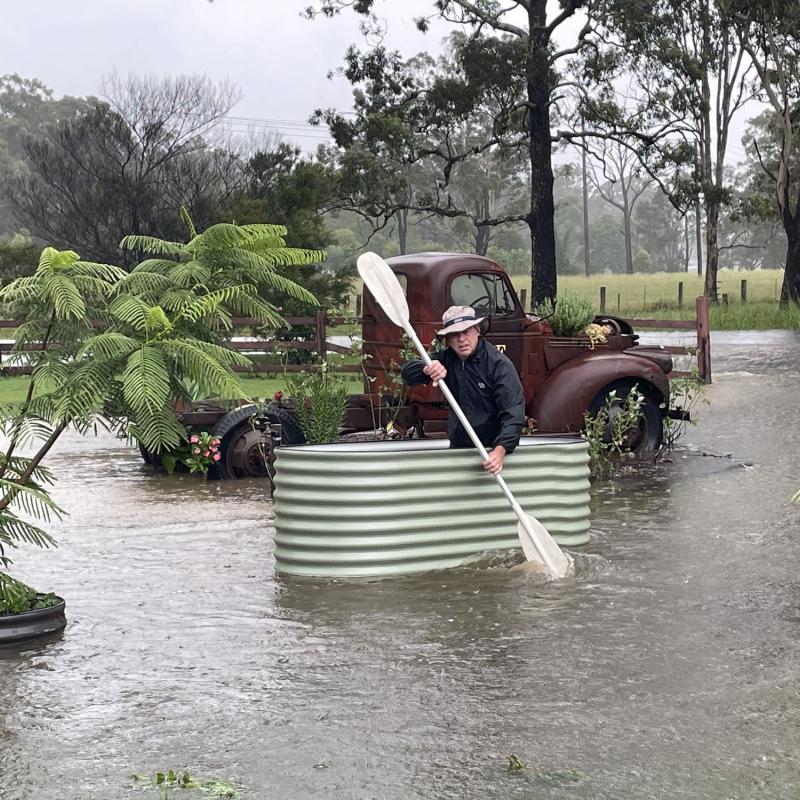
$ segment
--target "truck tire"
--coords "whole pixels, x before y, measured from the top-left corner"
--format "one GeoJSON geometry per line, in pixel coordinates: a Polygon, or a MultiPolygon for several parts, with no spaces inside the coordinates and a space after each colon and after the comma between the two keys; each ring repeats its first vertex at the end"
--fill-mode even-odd
{"type": "Polygon", "coordinates": [[[270,479],[273,472],[275,442],[266,427],[268,423],[281,425],[281,444],[301,444],[305,442],[305,437],[295,416],[286,409],[272,403],[265,409],[252,404],[237,408],[227,413],[213,428],[212,435],[220,439],[220,460],[215,466],[213,476],[225,480],[231,479],[265,477],[270,479]]]}
{"type": "MultiPolygon", "coordinates": [[[[626,435],[629,451],[636,454],[654,453],[660,448],[663,438],[663,418],[659,404],[646,389],[637,389],[642,394],[641,412],[637,426],[632,428],[626,435]]],[[[612,392],[616,391],[615,397],[611,404],[611,413],[622,406],[635,385],[635,381],[625,380],[610,384],[599,391],[589,406],[588,413],[594,417],[605,407],[612,392]]]]}

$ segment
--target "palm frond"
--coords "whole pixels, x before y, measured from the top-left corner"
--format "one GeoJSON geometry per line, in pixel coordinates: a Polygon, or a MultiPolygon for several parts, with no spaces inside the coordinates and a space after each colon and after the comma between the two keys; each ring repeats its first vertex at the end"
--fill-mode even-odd
{"type": "Polygon", "coordinates": [[[86,305],[80,293],[72,280],[67,275],[56,273],[47,277],[42,286],[45,295],[52,305],[58,318],[63,319],[80,319],[85,317],[86,311],[86,305]]]}
{"type": "Polygon", "coordinates": [[[37,486],[33,486],[4,478],[0,478],[0,498],[6,499],[9,494],[13,494],[13,499],[8,508],[18,504],[29,517],[49,522],[54,518],[62,519],[65,513],[52,499],[46,491],[37,486]]]}
{"type": "Polygon", "coordinates": [[[61,360],[46,360],[37,365],[33,371],[32,378],[35,384],[36,391],[40,394],[59,390],[66,382],[69,376],[69,369],[61,360]]]}
{"type": "MultiPolygon", "coordinates": [[[[227,367],[219,362],[218,358],[199,343],[190,342],[183,340],[170,340],[163,343],[164,351],[174,359],[182,373],[181,380],[190,380],[197,384],[204,396],[242,397],[243,393],[240,383],[227,367]]],[[[238,355],[235,362],[226,355],[226,359],[230,359],[228,363],[236,363],[245,366],[250,364],[249,359],[238,355]]]]}
{"type": "Polygon", "coordinates": [[[121,249],[139,251],[157,255],[173,254],[174,255],[182,255],[186,249],[186,245],[176,242],[164,240],[154,237],[138,235],[128,235],[123,238],[119,245],[121,249]]]}
{"type": "Polygon", "coordinates": [[[0,289],[0,302],[9,303],[18,302],[33,299],[41,296],[40,279],[35,276],[24,276],[15,279],[5,286],[0,289]]]}
{"type": "Polygon", "coordinates": [[[263,258],[272,266],[294,266],[314,264],[319,264],[325,261],[326,255],[325,251],[296,248],[263,248],[255,247],[253,248],[243,248],[254,251],[263,258]]]}
{"type": "Polygon", "coordinates": [[[48,418],[52,413],[52,402],[50,397],[42,396],[33,399],[29,407],[29,412],[23,417],[18,416],[12,420],[8,420],[5,427],[6,434],[14,437],[19,446],[23,447],[37,440],[46,440],[53,432],[53,426],[48,418]]]}
{"type": "Polygon", "coordinates": [[[188,211],[184,205],[181,205],[180,210],[180,215],[182,220],[187,227],[189,234],[190,239],[191,239],[197,236],[197,231],[195,227],[194,223],[188,211]]]}
{"type": "Polygon", "coordinates": [[[71,271],[73,275],[83,275],[97,278],[102,280],[112,285],[127,275],[125,270],[117,266],[108,264],[81,260],[74,264],[71,271]]]}
{"type": "Polygon", "coordinates": [[[123,295],[114,299],[109,306],[108,312],[111,317],[130,326],[135,330],[140,332],[144,332],[146,324],[147,314],[151,307],[138,298],[127,295],[123,295]]]}
{"type": "Polygon", "coordinates": [[[168,403],[170,395],[170,376],[162,354],[158,348],[150,345],[143,345],[129,356],[122,378],[124,399],[136,413],[137,417],[141,414],[156,414],[168,403]]]}
{"type": "Polygon", "coordinates": [[[214,315],[219,307],[229,304],[234,303],[239,296],[244,295],[256,296],[256,287],[246,284],[223,288],[199,297],[187,303],[178,313],[181,318],[196,321],[204,317],[214,315]]]}
{"type": "Polygon", "coordinates": [[[93,336],[86,342],[76,355],[77,360],[86,356],[96,356],[106,360],[112,360],[126,356],[139,346],[139,341],[116,331],[107,331],[93,336]]]}
{"type": "Polygon", "coordinates": [[[179,287],[188,287],[199,284],[204,284],[208,282],[211,274],[208,265],[197,259],[176,264],[173,264],[173,268],[169,271],[168,276],[172,283],[179,287]]]}
{"type": "Polygon", "coordinates": [[[166,449],[173,449],[179,447],[186,439],[186,429],[178,420],[172,407],[165,406],[141,417],[135,415],[129,416],[129,420],[126,430],[127,435],[137,440],[148,450],[155,453],[159,453],[166,449]]]}
{"type": "Polygon", "coordinates": [[[288,235],[288,230],[285,226],[277,224],[254,223],[240,226],[243,229],[252,234],[254,240],[259,240],[275,238],[282,238],[288,235]]]}
{"type": "Polygon", "coordinates": [[[73,422],[78,425],[84,424],[100,412],[115,380],[118,364],[113,362],[103,362],[92,359],[81,364],[74,371],[65,387],[53,401],[55,418],[60,422],[73,422]]]}
{"type": "MultiPolygon", "coordinates": [[[[5,454],[1,454],[0,461],[5,465],[9,479],[18,478],[29,469],[32,459],[28,457],[20,456],[13,456],[10,460],[5,458],[5,454]]],[[[41,489],[44,484],[53,485],[55,480],[50,469],[40,464],[33,468],[28,484],[33,487],[41,489]]]]}
{"type": "Polygon", "coordinates": [[[177,312],[188,303],[193,302],[196,297],[195,293],[189,289],[179,289],[173,288],[160,295],[160,305],[166,310],[172,312],[177,312]]]}
{"type": "Polygon", "coordinates": [[[225,248],[239,246],[255,238],[256,232],[244,226],[240,226],[232,223],[217,223],[207,228],[189,243],[195,253],[204,250],[220,250],[225,248]]]}
{"type": "Polygon", "coordinates": [[[56,540],[48,533],[32,523],[23,520],[7,509],[0,513],[0,544],[13,547],[22,542],[45,548],[55,546],[56,540]]]}
{"type": "MultiPolygon", "coordinates": [[[[263,326],[270,329],[289,328],[289,325],[272,304],[260,297],[244,293],[235,293],[228,303],[235,314],[256,319],[263,326]]],[[[231,287],[235,290],[238,287],[231,287]]]]}
{"type": "Polygon", "coordinates": [[[180,262],[180,260],[157,258],[151,258],[142,261],[132,270],[130,274],[145,273],[153,273],[165,275],[180,262]]]}
{"type": "MultiPolygon", "coordinates": [[[[137,295],[158,296],[172,285],[171,280],[164,274],[160,274],[156,271],[146,271],[138,272],[134,270],[117,283],[114,288],[115,294],[119,295],[127,293],[137,295]]],[[[176,262],[164,262],[172,265],[176,262]]]]}

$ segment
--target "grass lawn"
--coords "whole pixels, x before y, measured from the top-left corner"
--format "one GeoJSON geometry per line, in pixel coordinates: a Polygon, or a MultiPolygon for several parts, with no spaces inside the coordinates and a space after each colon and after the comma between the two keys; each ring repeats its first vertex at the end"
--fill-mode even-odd
{"type": "MultiPolygon", "coordinates": [[[[241,383],[243,391],[243,398],[254,400],[271,400],[275,392],[280,389],[286,393],[287,385],[287,377],[280,374],[255,377],[241,377],[241,383]]],[[[29,378],[25,376],[11,376],[7,377],[0,377],[0,403],[9,403],[22,401],[26,395],[29,378]]],[[[360,394],[363,390],[362,377],[357,374],[348,377],[347,385],[350,394],[360,394]]]]}
{"type": "MultiPolygon", "coordinates": [[[[593,302],[598,311],[600,306],[600,287],[606,287],[606,313],[632,318],[695,319],[695,298],[703,293],[703,279],[695,273],[659,273],[655,274],[576,276],[559,277],[559,294],[585,297],[593,302]],[[678,308],[678,283],[683,282],[683,306],[678,308]]],[[[781,310],[777,303],[783,278],[783,270],[762,270],[747,272],[719,270],[719,296],[726,294],[729,302],[710,307],[711,330],[782,329],[800,329],[800,309],[793,306],[781,310]],[[741,280],[747,280],[747,303],[741,303],[741,280]]],[[[517,292],[524,288],[530,296],[530,279],[526,276],[513,276],[512,280],[517,292]]]]}

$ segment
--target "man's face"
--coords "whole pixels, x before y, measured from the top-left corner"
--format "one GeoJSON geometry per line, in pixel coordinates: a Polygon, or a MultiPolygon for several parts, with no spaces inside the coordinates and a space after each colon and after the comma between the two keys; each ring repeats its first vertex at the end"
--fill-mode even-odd
{"type": "Polygon", "coordinates": [[[447,346],[454,350],[459,357],[463,360],[467,359],[474,353],[478,343],[479,337],[479,331],[477,326],[473,326],[465,331],[449,334],[445,338],[447,346]]]}

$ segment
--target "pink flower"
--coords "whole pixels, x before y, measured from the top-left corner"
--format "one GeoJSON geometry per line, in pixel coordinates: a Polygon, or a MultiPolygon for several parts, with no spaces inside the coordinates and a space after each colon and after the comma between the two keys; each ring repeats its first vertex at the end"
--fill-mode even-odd
{"type": "Polygon", "coordinates": [[[274,393],[273,398],[276,402],[280,402],[282,398],[283,394],[281,390],[278,390],[274,393]]]}
{"type": "Polygon", "coordinates": [[[213,459],[215,462],[220,460],[221,458],[221,457],[220,453],[216,453],[213,455],[213,459]]]}
{"type": "Polygon", "coordinates": [[[220,443],[220,439],[215,437],[211,439],[211,444],[214,446],[218,446],[220,443]]]}
{"type": "Polygon", "coordinates": [[[196,435],[192,435],[190,438],[190,443],[194,444],[199,442],[199,437],[196,435]]]}
{"type": "Polygon", "coordinates": [[[204,452],[204,456],[207,457],[208,457],[211,455],[211,451],[208,449],[207,448],[204,452]]]}

